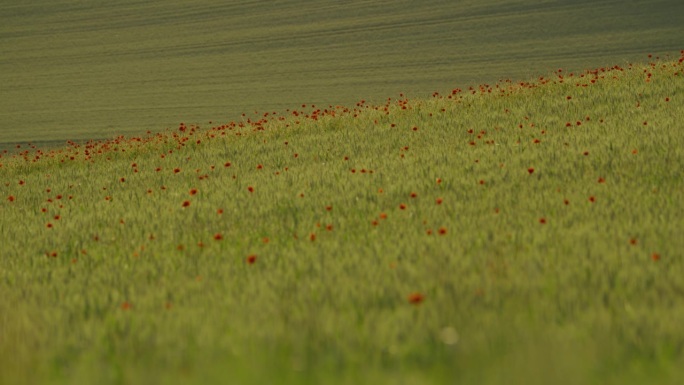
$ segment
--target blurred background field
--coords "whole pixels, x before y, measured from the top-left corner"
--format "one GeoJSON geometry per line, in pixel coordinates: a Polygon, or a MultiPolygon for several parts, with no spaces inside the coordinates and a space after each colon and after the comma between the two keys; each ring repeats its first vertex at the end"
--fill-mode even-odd
{"type": "Polygon", "coordinates": [[[17,142],[97,138],[140,134],[147,130],[159,131],[182,122],[204,124],[241,119],[239,114],[295,108],[303,103],[321,105],[351,105],[361,99],[379,103],[402,92],[412,97],[425,97],[433,92],[506,78],[519,79],[547,73],[560,66],[572,70],[618,64],[681,49],[684,32],[684,2],[677,0],[597,1],[510,0],[422,1],[225,2],[209,0],[195,1],[24,1],[11,0],[0,3],[0,144],[6,148],[17,142]]]}

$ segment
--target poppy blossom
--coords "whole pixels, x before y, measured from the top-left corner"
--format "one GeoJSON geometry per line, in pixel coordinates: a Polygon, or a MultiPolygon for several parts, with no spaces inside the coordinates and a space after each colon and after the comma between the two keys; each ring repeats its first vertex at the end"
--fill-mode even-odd
{"type": "Polygon", "coordinates": [[[416,293],[411,293],[408,297],[408,302],[414,305],[416,305],[420,304],[425,300],[425,296],[421,293],[415,292],[416,293]]]}
{"type": "Polygon", "coordinates": [[[250,255],[246,258],[246,263],[252,265],[250,264],[254,264],[256,262],[257,256],[254,254],[250,255]]]}
{"type": "Polygon", "coordinates": [[[447,231],[448,230],[444,227],[440,227],[438,230],[439,235],[446,235],[447,231]]]}
{"type": "Polygon", "coordinates": [[[539,223],[542,224],[546,224],[546,219],[542,217],[542,218],[539,219],[539,223]]]}
{"type": "Polygon", "coordinates": [[[401,210],[405,210],[407,207],[407,205],[403,203],[399,205],[399,207],[401,210]]]}
{"type": "Polygon", "coordinates": [[[180,168],[176,168],[172,171],[175,173],[179,173],[181,171],[180,168]]]}
{"type": "Polygon", "coordinates": [[[132,308],[131,302],[125,301],[121,304],[121,309],[124,310],[128,310],[132,308]]]}
{"type": "Polygon", "coordinates": [[[527,169],[528,173],[531,174],[535,171],[535,169],[531,167],[527,169]]]}
{"type": "Polygon", "coordinates": [[[218,241],[223,239],[223,238],[222,234],[218,233],[217,233],[212,237],[215,238],[213,239],[218,241]]]}
{"type": "Polygon", "coordinates": [[[187,200],[182,203],[182,207],[186,207],[190,206],[191,202],[190,204],[190,201],[187,200]]]}
{"type": "Polygon", "coordinates": [[[191,195],[192,196],[197,194],[198,192],[199,191],[195,188],[194,188],[190,190],[189,191],[189,195],[191,195]]]}
{"type": "Polygon", "coordinates": [[[248,186],[247,189],[250,193],[253,193],[254,192],[254,188],[252,186],[248,186]]]}
{"type": "Polygon", "coordinates": [[[8,196],[7,200],[10,202],[14,202],[16,198],[14,197],[16,196],[11,195],[9,196],[8,196]]]}
{"type": "Polygon", "coordinates": [[[651,258],[654,261],[659,261],[661,257],[660,254],[656,253],[652,253],[651,258]]]}

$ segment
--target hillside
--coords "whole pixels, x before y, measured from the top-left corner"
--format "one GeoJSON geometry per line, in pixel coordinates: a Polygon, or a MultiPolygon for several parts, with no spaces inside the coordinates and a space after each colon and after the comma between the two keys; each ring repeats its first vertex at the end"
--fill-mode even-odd
{"type": "Polygon", "coordinates": [[[327,383],[552,383],[653,384],[673,383],[684,374],[683,238],[684,166],[684,50],[678,58],[645,58],[643,63],[571,73],[563,69],[525,81],[506,80],[417,99],[399,95],[377,105],[361,101],[351,106],[301,105],[297,110],[252,112],[238,121],[201,124],[186,122],[164,132],[79,143],[46,151],[25,145],[0,157],[0,383],[327,383]]]}

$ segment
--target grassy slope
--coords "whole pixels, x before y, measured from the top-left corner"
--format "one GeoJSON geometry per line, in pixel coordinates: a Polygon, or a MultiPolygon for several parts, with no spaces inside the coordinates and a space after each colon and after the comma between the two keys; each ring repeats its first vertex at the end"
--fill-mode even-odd
{"type": "Polygon", "coordinates": [[[360,103],[354,108],[308,106],[297,112],[251,116],[247,121],[204,128],[192,126],[148,137],[116,140],[0,158],[0,237],[0,382],[39,381],[100,383],[201,382],[218,378],[239,383],[356,383],[362,381],[509,383],[513,377],[523,383],[674,383],[684,363],[682,229],[684,138],[682,128],[684,86],[682,61],[658,61],[648,65],[578,74],[557,73],[526,83],[501,83],[423,100],[395,99],[376,107],[360,103]],[[426,296],[422,304],[412,306],[407,299],[414,292],[426,296]],[[253,266],[245,262],[249,254],[258,256],[253,266]]]}
{"type": "Polygon", "coordinates": [[[133,0],[82,4],[72,1],[39,0],[35,1],[5,0],[0,5],[0,120],[0,147],[5,142],[102,138],[175,126],[180,121],[201,122],[221,120],[258,109],[270,111],[290,108],[293,102],[349,105],[364,97],[377,103],[398,92],[423,97],[436,90],[506,78],[526,78],[558,68],[581,69],[636,60],[648,51],[656,54],[680,49],[684,32],[684,2],[679,0],[581,1],[526,0],[430,1],[348,1],[319,3],[303,9],[301,1],[247,2],[160,0],[133,0]]]}

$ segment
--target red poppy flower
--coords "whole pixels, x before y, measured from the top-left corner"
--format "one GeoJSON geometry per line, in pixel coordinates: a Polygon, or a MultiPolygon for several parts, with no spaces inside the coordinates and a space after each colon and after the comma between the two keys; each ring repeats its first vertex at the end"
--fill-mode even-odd
{"type": "Polygon", "coordinates": [[[186,201],[188,200],[184,201],[182,204],[182,207],[186,207],[190,206],[191,202],[190,204],[190,201],[186,201]]]}
{"type": "Polygon", "coordinates": [[[132,308],[131,302],[125,301],[121,304],[121,309],[124,310],[128,310],[132,308]]]}
{"type": "Polygon", "coordinates": [[[16,198],[14,197],[16,196],[11,195],[9,196],[8,196],[7,200],[10,202],[14,202],[16,198]]]}
{"type": "Polygon", "coordinates": [[[399,205],[399,207],[401,210],[405,210],[407,207],[407,205],[403,203],[399,205]]]}
{"type": "Polygon", "coordinates": [[[252,186],[248,186],[247,189],[250,193],[253,193],[254,192],[254,188],[252,186]]]}
{"type": "Polygon", "coordinates": [[[224,164],[224,168],[225,166],[226,168],[231,166],[231,162],[227,162],[224,164]]]}
{"type": "Polygon", "coordinates": [[[540,218],[539,221],[540,224],[546,224],[546,219],[544,218],[540,218]]]}
{"type": "Polygon", "coordinates": [[[213,239],[218,241],[223,239],[223,238],[222,234],[218,233],[217,233],[212,237],[215,238],[213,239]]]}
{"type": "Polygon", "coordinates": [[[631,238],[630,240],[630,244],[632,245],[636,245],[638,242],[636,238],[631,238]]]}
{"type": "Polygon", "coordinates": [[[411,293],[408,297],[408,302],[411,304],[416,305],[420,304],[425,300],[425,296],[421,293],[415,292],[416,293],[411,293]]]}
{"type": "Polygon", "coordinates": [[[535,171],[535,169],[531,167],[527,169],[528,173],[531,174],[535,171]]]}
{"type": "Polygon", "coordinates": [[[438,231],[439,235],[446,235],[447,231],[448,230],[444,227],[440,227],[438,231]]]}
{"type": "Polygon", "coordinates": [[[194,188],[190,190],[189,189],[189,194],[192,196],[197,194],[198,192],[199,191],[195,188],[194,188]]]}
{"type": "Polygon", "coordinates": [[[415,198],[417,197],[417,193],[413,192],[411,192],[410,195],[411,198],[415,198]]]}
{"type": "Polygon", "coordinates": [[[181,171],[180,168],[176,168],[172,171],[175,173],[179,173],[181,171]]]}
{"type": "Polygon", "coordinates": [[[659,261],[661,258],[660,254],[656,253],[652,253],[651,258],[654,261],[659,261]]]}
{"type": "Polygon", "coordinates": [[[590,202],[593,203],[597,200],[596,199],[594,196],[590,196],[589,199],[590,202]]]}
{"type": "Polygon", "coordinates": [[[254,264],[256,262],[257,256],[254,254],[250,255],[246,258],[246,263],[252,265],[250,264],[254,264]]]}

